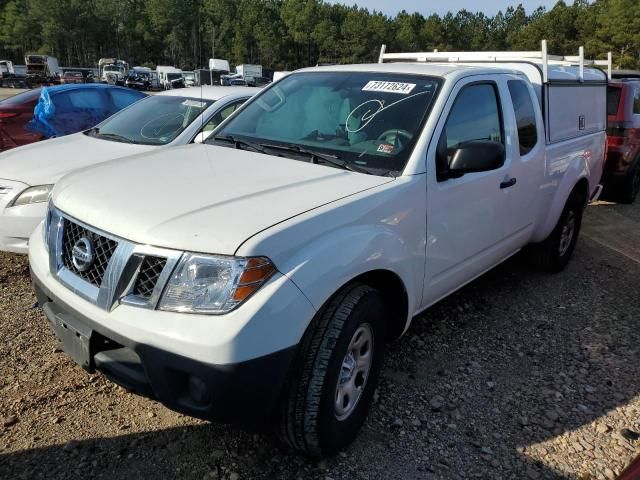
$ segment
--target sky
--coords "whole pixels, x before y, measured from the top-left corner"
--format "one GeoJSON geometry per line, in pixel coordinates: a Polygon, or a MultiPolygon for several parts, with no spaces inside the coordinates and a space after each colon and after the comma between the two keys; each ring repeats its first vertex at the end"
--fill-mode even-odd
{"type": "MultiPolygon", "coordinates": [[[[545,6],[547,10],[551,9],[557,0],[460,0],[397,0],[393,1],[389,0],[330,0],[330,3],[340,3],[348,5],[352,5],[356,4],[360,7],[364,7],[370,10],[377,10],[389,15],[393,16],[403,9],[410,13],[418,12],[426,16],[433,13],[441,15],[445,14],[449,11],[456,12],[463,9],[475,12],[482,12],[487,15],[492,16],[500,10],[504,11],[510,6],[516,6],[521,3],[529,14],[539,6],[545,6]]],[[[565,3],[572,4],[570,0],[565,3]]]]}

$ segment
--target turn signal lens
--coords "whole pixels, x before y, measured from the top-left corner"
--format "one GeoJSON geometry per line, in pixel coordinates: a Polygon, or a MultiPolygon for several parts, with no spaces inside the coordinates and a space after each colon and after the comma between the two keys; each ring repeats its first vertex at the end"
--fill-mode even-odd
{"type": "Polygon", "coordinates": [[[276,269],[270,264],[266,264],[261,266],[252,268],[248,267],[244,272],[240,278],[239,283],[240,286],[262,281],[270,276],[276,269]]]}

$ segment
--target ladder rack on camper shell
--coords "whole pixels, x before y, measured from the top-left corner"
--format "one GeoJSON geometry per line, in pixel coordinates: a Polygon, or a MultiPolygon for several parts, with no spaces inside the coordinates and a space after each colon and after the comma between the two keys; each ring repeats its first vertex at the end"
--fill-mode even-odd
{"type": "Polygon", "coordinates": [[[525,62],[534,64],[541,63],[542,80],[545,84],[549,82],[549,65],[560,66],[570,66],[579,67],[579,81],[584,82],[584,66],[607,66],[607,79],[611,80],[612,70],[612,53],[608,52],[608,60],[584,60],[584,47],[579,47],[579,54],[575,56],[561,56],[548,54],[547,41],[542,39],[540,51],[507,51],[501,52],[497,51],[477,52],[440,52],[436,50],[432,52],[400,53],[386,53],[386,45],[382,45],[379,57],[379,64],[388,61],[430,62],[443,63],[488,63],[499,62],[503,63],[516,62],[525,62]]]}

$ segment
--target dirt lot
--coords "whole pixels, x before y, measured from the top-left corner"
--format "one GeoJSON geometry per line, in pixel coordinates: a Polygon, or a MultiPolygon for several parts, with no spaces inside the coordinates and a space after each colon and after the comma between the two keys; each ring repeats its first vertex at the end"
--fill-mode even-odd
{"type": "Polygon", "coordinates": [[[31,292],[26,258],[0,253],[0,478],[228,478],[340,479],[417,478],[513,478],[612,479],[640,450],[640,379],[638,372],[640,349],[640,205],[599,204],[588,207],[583,233],[572,263],[564,273],[553,276],[537,273],[516,257],[447,299],[416,320],[406,336],[391,346],[376,403],[359,438],[345,453],[318,462],[305,459],[278,445],[271,437],[198,421],[172,412],[153,401],[127,393],[97,375],[89,376],[60,353],[31,292]]]}

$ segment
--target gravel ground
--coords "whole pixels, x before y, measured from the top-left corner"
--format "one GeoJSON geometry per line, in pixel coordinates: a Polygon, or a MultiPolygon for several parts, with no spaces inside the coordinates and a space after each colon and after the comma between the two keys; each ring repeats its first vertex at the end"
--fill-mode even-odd
{"type": "Polygon", "coordinates": [[[171,412],[158,403],[130,394],[98,375],[87,375],[58,350],[41,312],[34,308],[26,258],[0,253],[0,478],[170,478],[225,479],[281,478],[286,479],[505,478],[613,479],[640,451],[640,392],[639,363],[640,207],[601,203],[588,207],[583,233],[569,269],[558,275],[541,275],[516,256],[417,318],[406,336],[391,346],[376,400],[362,433],[350,448],[333,458],[313,462],[280,446],[269,436],[203,422],[171,412]]]}

